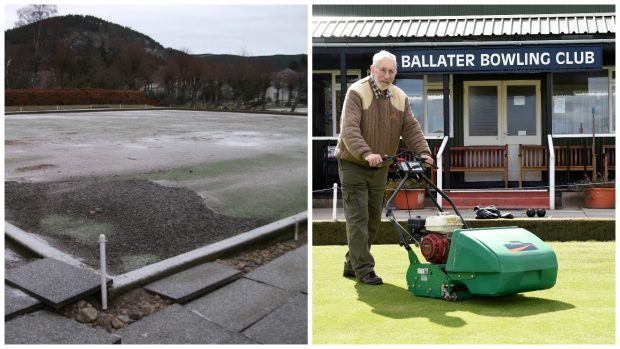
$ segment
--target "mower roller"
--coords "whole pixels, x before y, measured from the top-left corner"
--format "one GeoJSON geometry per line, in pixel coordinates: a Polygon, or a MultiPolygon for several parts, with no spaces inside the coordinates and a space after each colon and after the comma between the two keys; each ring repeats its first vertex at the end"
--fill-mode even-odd
{"type": "Polygon", "coordinates": [[[452,301],[478,296],[494,297],[551,288],[556,282],[558,265],[556,255],[552,249],[534,234],[520,227],[469,228],[453,201],[425,175],[424,161],[419,158],[405,160],[397,156],[387,157],[383,161],[392,161],[401,180],[386,204],[386,215],[393,224],[399,236],[400,243],[407,251],[410,264],[406,276],[409,291],[418,296],[446,299],[452,301]],[[425,182],[452,205],[455,215],[444,212],[429,190],[426,191],[439,211],[437,215],[424,218],[418,217],[409,218],[406,229],[397,220],[391,207],[394,199],[409,178],[425,182]],[[412,242],[417,246],[428,263],[421,262],[408,243],[412,242]]]}

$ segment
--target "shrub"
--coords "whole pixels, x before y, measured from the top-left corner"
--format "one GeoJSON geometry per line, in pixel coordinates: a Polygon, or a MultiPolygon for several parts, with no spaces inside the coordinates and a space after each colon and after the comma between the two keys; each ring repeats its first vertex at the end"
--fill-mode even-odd
{"type": "Polygon", "coordinates": [[[79,105],[102,104],[142,104],[155,105],[158,101],[146,98],[142,91],[128,91],[116,90],[94,89],[83,89],[69,88],[67,89],[7,89],[5,92],[5,106],[12,106],[52,105],[79,105]]]}

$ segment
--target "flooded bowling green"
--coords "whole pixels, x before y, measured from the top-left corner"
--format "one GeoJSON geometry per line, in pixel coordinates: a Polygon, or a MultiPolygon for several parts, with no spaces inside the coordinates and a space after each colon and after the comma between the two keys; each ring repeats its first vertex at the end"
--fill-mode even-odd
{"type": "MultiPolygon", "coordinates": [[[[48,212],[33,218],[26,228],[42,233],[53,229],[69,232],[64,236],[56,236],[61,241],[75,240],[75,234],[84,235],[78,231],[89,224],[93,233],[106,232],[116,236],[123,235],[124,228],[115,225],[110,219],[125,215],[122,220],[138,226],[132,219],[132,212],[145,224],[162,221],[161,234],[155,239],[178,238],[179,232],[172,223],[181,223],[185,211],[198,213],[187,217],[203,218],[200,224],[218,227],[218,235],[228,227],[248,229],[307,210],[307,117],[303,115],[285,115],[169,110],[142,110],[65,113],[6,115],[5,120],[5,180],[18,183],[7,183],[6,200],[6,216],[9,221],[18,215],[11,212],[11,190],[22,200],[38,198],[36,204],[21,202],[22,212],[48,212]],[[190,205],[177,212],[165,205],[190,205]],[[53,202],[42,205],[40,198],[54,198],[53,202]],[[198,206],[202,203],[217,216],[198,206]]],[[[164,257],[151,251],[147,253],[131,252],[118,272],[142,266],[164,257]]],[[[202,229],[193,222],[187,222],[189,228],[202,229]]],[[[200,247],[189,241],[186,247],[190,249],[200,247]]],[[[166,248],[164,241],[159,241],[159,249],[166,248]]],[[[152,233],[144,230],[145,238],[152,233]]]]}

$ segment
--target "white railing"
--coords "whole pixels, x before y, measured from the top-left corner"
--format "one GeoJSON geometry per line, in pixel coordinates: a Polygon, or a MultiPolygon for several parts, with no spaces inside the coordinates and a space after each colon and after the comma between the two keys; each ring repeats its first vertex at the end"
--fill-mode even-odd
{"type": "Polygon", "coordinates": [[[549,158],[549,206],[550,210],[555,210],[555,158],[554,147],[551,133],[548,136],[549,158]]]}
{"type": "MultiPolygon", "coordinates": [[[[444,189],[442,188],[443,182],[443,163],[442,159],[443,157],[443,153],[448,141],[449,137],[450,136],[444,136],[442,143],[438,151],[437,156],[437,184],[436,182],[437,186],[440,190],[444,189]]],[[[440,208],[441,206],[442,208],[442,202],[443,198],[438,192],[437,195],[437,202],[440,208]]]]}

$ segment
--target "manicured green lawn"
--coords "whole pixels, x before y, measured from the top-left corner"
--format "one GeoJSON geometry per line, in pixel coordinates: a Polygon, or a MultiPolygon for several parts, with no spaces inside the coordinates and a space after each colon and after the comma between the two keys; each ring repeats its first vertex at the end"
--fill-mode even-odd
{"type": "Polygon", "coordinates": [[[498,298],[475,298],[454,302],[413,296],[407,289],[405,274],[409,263],[404,249],[396,245],[379,245],[371,247],[376,261],[376,272],[385,281],[381,286],[370,286],[342,277],[343,256],[346,250],[344,246],[313,246],[312,319],[312,343],[317,344],[373,344],[382,343],[405,344],[490,344],[615,344],[615,242],[556,242],[549,243],[556,253],[559,266],[557,284],[551,289],[498,298]]]}

